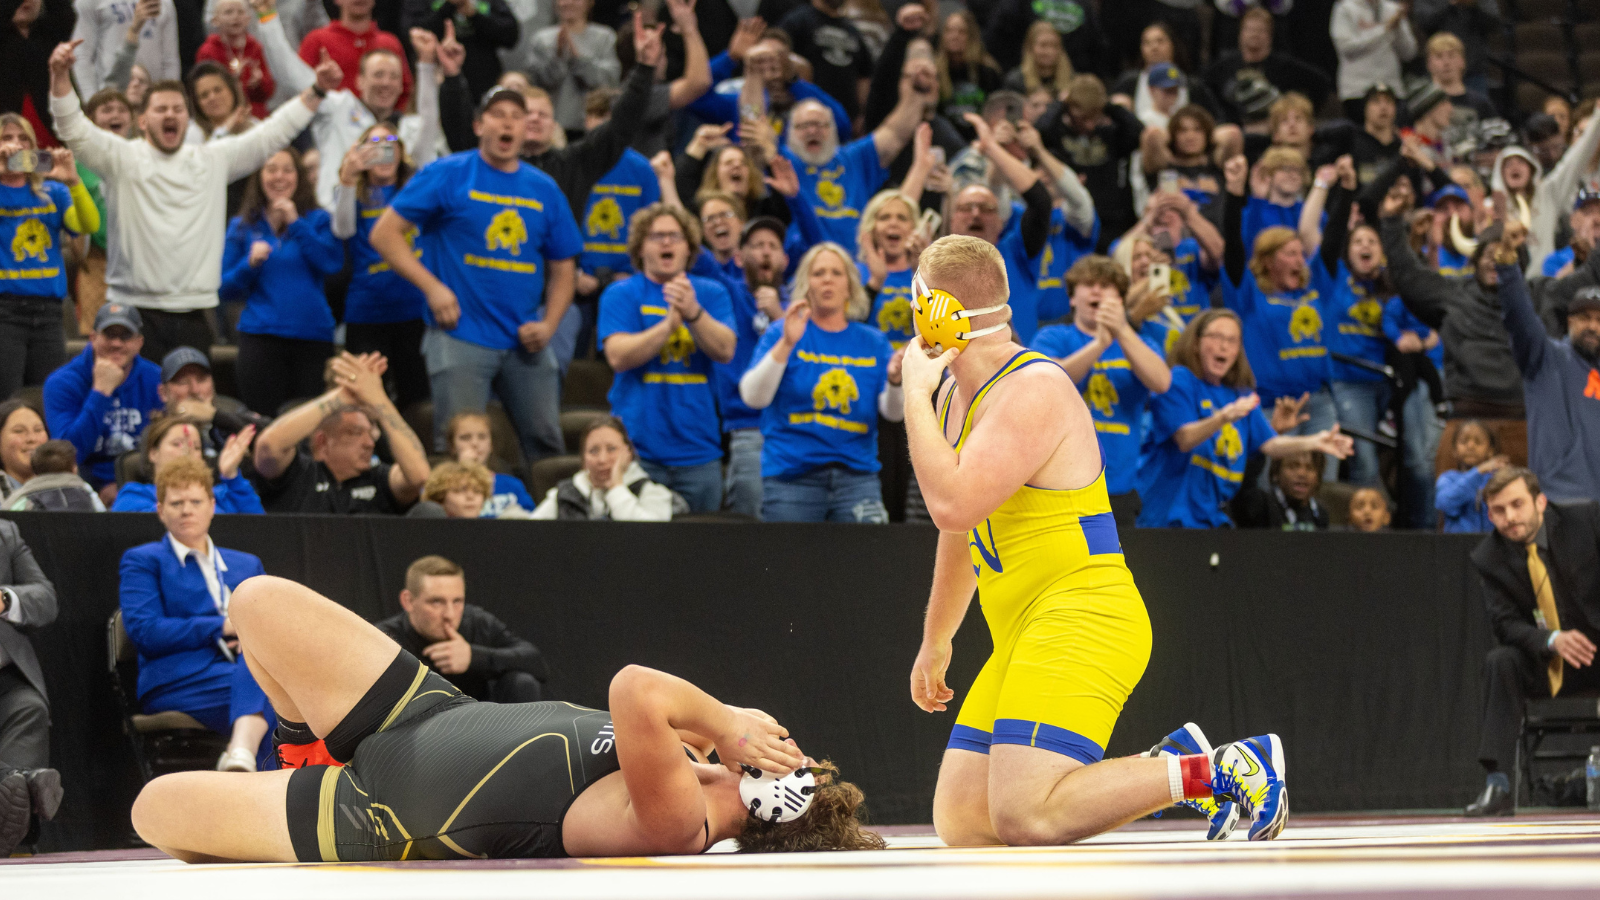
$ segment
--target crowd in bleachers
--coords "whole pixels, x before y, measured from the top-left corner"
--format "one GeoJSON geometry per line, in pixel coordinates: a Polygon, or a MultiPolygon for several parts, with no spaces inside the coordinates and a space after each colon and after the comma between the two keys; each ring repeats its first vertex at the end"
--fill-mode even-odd
{"type": "Polygon", "coordinates": [[[1528,461],[1556,500],[1600,495],[1600,172],[1598,15],[1571,0],[1325,0],[1321,2],[728,0],[514,2],[377,0],[10,0],[0,39],[0,399],[0,507],[157,511],[159,472],[184,458],[210,467],[217,511],[662,521],[691,515],[866,522],[927,520],[905,448],[898,357],[913,336],[912,281],[921,249],[947,232],[979,236],[1006,258],[1014,339],[1061,362],[1092,409],[1119,521],[1125,526],[1487,530],[1481,488],[1498,467],[1528,461]]]}

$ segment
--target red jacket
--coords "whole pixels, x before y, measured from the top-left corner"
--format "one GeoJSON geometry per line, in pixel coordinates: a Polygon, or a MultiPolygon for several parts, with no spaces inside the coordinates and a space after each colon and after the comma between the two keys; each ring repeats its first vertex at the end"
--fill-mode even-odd
{"type": "Polygon", "coordinates": [[[196,54],[196,61],[210,60],[217,63],[230,71],[241,81],[246,97],[250,102],[253,115],[258,119],[265,119],[269,114],[266,104],[275,92],[276,85],[264,57],[262,45],[253,37],[246,34],[243,48],[235,51],[220,34],[213,33],[207,37],[196,54]]]}
{"type": "Polygon", "coordinates": [[[403,89],[395,109],[404,110],[409,100],[412,84],[412,75],[402,43],[392,34],[372,25],[364,32],[354,32],[338,21],[306,34],[298,50],[301,59],[314,69],[320,61],[321,50],[326,49],[332,59],[339,64],[344,74],[340,88],[355,93],[360,60],[369,51],[382,49],[391,51],[398,55],[402,65],[403,89]]]}

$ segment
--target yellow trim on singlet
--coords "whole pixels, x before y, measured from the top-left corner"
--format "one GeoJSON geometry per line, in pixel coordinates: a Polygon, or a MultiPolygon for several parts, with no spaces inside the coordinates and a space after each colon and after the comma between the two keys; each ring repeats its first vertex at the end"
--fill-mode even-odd
{"type": "Polygon", "coordinates": [[[396,703],[382,724],[378,727],[377,732],[382,732],[388,728],[414,698],[418,689],[428,674],[428,670],[425,665],[419,662],[417,672],[412,683],[400,700],[396,703]]]}
{"type": "Polygon", "coordinates": [[[330,766],[324,770],[319,788],[319,812],[317,822],[319,853],[324,862],[338,862],[335,814],[338,777],[344,771],[343,767],[330,766]]]}
{"type": "Polygon", "coordinates": [[[406,860],[414,841],[394,810],[385,804],[371,803],[371,808],[380,809],[388,813],[396,828],[406,841],[400,860],[406,860]]]}
{"type": "MultiPolygon", "coordinates": [[[[961,432],[952,445],[958,452],[973,428],[973,413],[987,393],[1001,378],[1033,362],[1045,362],[1059,366],[1053,359],[1041,353],[1025,350],[1020,352],[1004,365],[982,385],[973,397],[964,418],[961,432]]],[[[953,387],[946,395],[943,409],[940,416],[942,430],[947,434],[948,420],[957,388],[953,387]]]]}
{"type": "Polygon", "coordinates": [[[438,837],[440,841],[462,855],[474,858],[488,858],[484,855],[471,853],[462,848],[449,838],[447,833],[451,825],[474,796],[509,760],[524,748],[536,741],[548,737],[556,737],[562,740],[564,747],[564,758],[567,763],[569,778],[569,789],[576,796],[575,778],[572,770],[570,744],[565,734],[557,732],[548,732],[527,740],[512,750],[476,784],[472,790],[468,792],[449,817],[438,830],[438,837]]]}

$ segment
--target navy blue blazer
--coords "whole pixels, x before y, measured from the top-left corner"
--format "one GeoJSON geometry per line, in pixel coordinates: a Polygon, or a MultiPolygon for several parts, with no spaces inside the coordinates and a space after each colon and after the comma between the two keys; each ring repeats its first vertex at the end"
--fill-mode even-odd
{"type": "MultiPolygon", "coordinates": [[[[126,629],[139,654],[138,693],[141,699],[159,687],[176,684],[198,675],[223,656],[217,645],[225,617],[219,614],[200,568],[204,563],[192,554],[181,565],[168,535],[159,540],[129,549],[122,557],[120,568],[120,604],[126,629]]],[[[218,547],[224,568],[221,579],[232,590],[249,577],[265,574],[261,561],[254,555],[218,547]]]]}

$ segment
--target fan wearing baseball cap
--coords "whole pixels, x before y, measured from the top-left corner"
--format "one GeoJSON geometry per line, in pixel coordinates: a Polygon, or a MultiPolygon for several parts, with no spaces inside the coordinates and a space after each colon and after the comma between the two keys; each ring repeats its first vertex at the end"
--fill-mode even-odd
{"type": "Polygon", "coordinates": [[[97,491],[114,484],[116,457],[135,448],[153,412],[164,406],[160,393],[161,369],[157,364],[140,356],[143,322],[138,308],[113,300],[99,310],[94,323],[94,332],[85,351],[49,376],[42,390],[49,433],[72,443],[77,451],[80,473],[97,491]]]}

